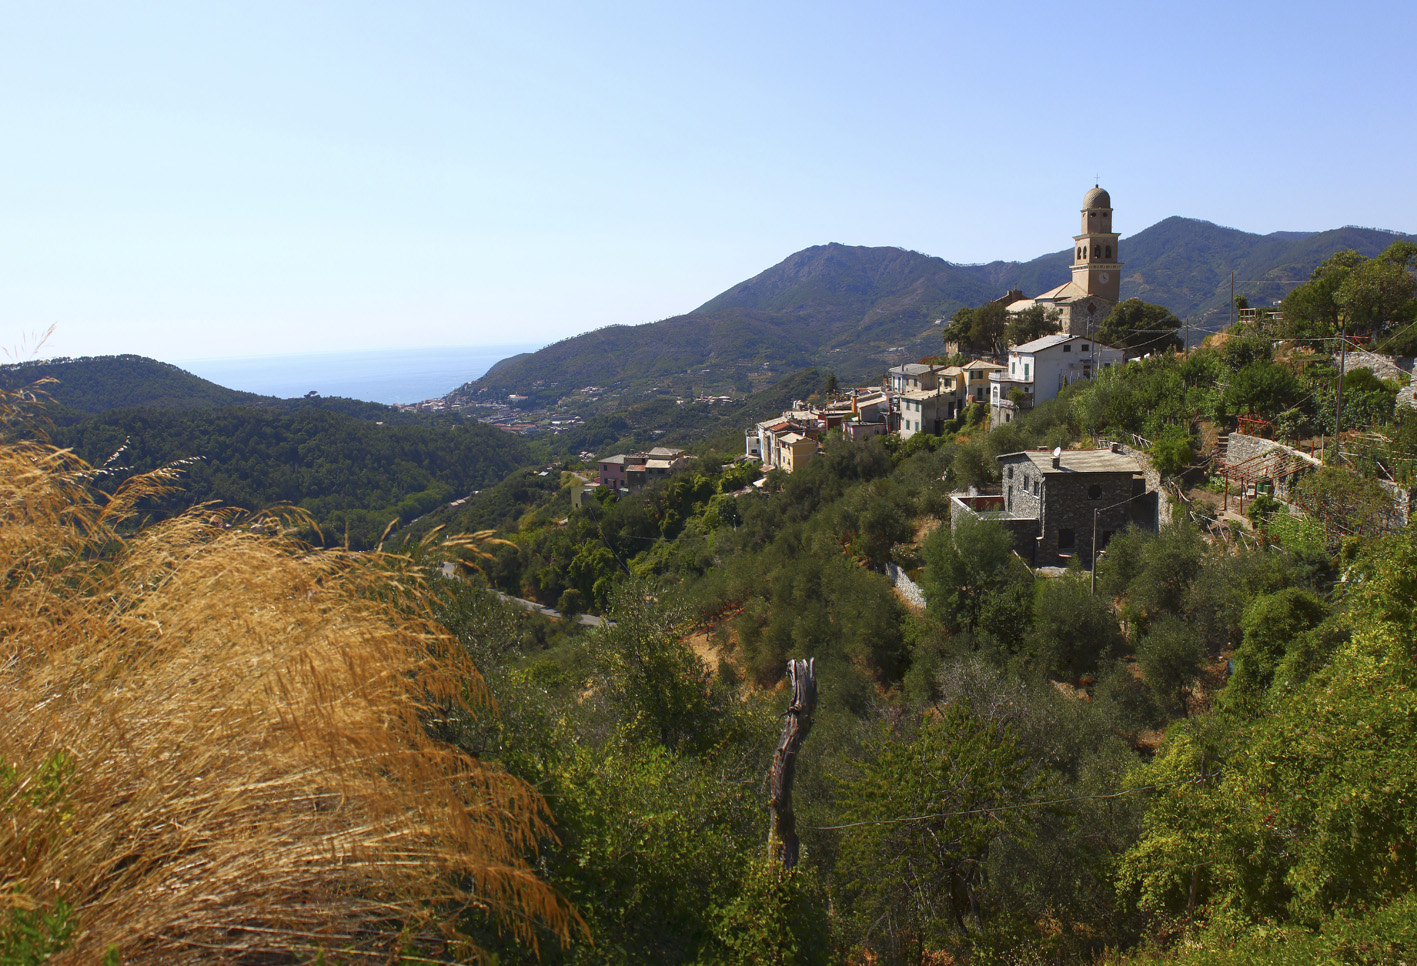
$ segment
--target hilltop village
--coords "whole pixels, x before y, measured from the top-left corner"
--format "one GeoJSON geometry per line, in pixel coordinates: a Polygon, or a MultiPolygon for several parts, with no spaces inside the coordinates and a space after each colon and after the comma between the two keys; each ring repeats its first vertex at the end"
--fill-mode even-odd
{"type": "MultiPolygon", "coordinates": [[[[1057,398],[1062,391],[1109,368],[1151,353],[1102,344],[1093,335],[1120,303],[1121,253],[1109,193],[1095,185],[1084,197],[1069,282],[1030,298],[1013,288],[989,306],[1011,318],[1032,312],[1050,331],[992,353],[963,351],[959,341],[947,341],[946,349],[957,361],[908,363],[890,367],[883,385],[851,388],[815,404],[798,401],[778,415],[759,421],[746,432],[743,458],[766,471],[796,472],[811,460],[830,433],[853,442],[891,435],[904,443],[921,433],[937,437],[962,427],[970,407],[992,427],[1008,425],[1019,415],[1057,398]]],[[[1102,440],[1097,450],[1062,450],[1000,454],[1000,482],[986,492],[973,489],[952,495],[952,520],[974,515],[999,521],[1012,533],[1019,557],[1034,567],[1058,567],[1075,561],[1090,570],[1113,536],[1131,525],[1154,531],[1183,497],[1175,484],[1168,491],[1147,452],[1151,442],[1136,436],[1127,440],[1102,440]]],[[[1321,460],[1269,438],[1262,425],[1256,435],[1229,433],[1212,468],[1218,478],[1242,484],[1237,510],[1256,497],[1288,496],[1302,473],[1322,466],[1321,460]]],[[[660,448],[599,458],[596,480],[577,489],[577,505],[598,486],[617,494],[635,494],[691,464],[683,449],[660,448]]],[[[1344,363],[1394,376],[1404,372],[1392,359],[1357,352],[1344,363]]],[[[1391,482],[1395,518],[1405,522],[1410,512],[1411,491],[1391,482]]],[[[1282,323],[1282,313],[1240,309],[1240,325],[1282,323]]],[[[1215,519],[1244,520],[1225,503],[1215,519]]]]}

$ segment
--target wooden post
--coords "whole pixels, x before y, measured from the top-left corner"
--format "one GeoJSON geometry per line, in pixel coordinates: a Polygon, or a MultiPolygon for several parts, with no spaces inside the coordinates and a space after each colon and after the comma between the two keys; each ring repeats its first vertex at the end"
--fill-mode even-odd
{"type": "Polygon", "coordinates": [[[799,845],[791,796],[797,754],[811,727],[816,698],[814,659],[788,661],[787,668],[791,690],[791,702],[784,716],[784,725],[775,753],[769,777],[770,789],[771,824],[769,842],[770,850],[785,870],[794,867],[798,859],[799,845]]]}

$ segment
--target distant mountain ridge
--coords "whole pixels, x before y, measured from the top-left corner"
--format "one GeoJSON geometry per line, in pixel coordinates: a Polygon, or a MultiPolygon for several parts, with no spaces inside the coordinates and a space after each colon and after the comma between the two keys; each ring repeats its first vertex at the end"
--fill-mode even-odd
{"type": "MultiPolygon", "coordinates": [[[[851,246],[835,243],[805,249],[680,316],[646,324],[608,326],[502,362],[445,398],[454,403],[503,398],[513,392],[545,401],[586,385],[693,392],[702,389],[753,390],[765,384],[769,372],[818,365],[852,381],[879,377],[890,365],[942,351],[939,321],[966,305],[978,305],[1015,287],[1032,296],[1068,281],[1072,250],[1057,251],[1026,262],[997,261],[966,266],[900,248],[851,246]]],[[[1417,241],[1417,236],[1352,226],[1321,232],[1283,231],[1260,235],[1189,218],[1171,217],[1119,242],[1124,269],[1120,294],[1163,305],[1200,330],[1213,330],[1227,322],[1232,271],[1236,292],[1261,305],[1281,298],[1328,255],[1349,247],[1371,257],[1400,238],[1417,241]]]]}
{"type": "Polygon", "coordinates": [[[32,387],[61,408],[54,415],[62,420],[74,420],[82,414],[97,414],[124,409],[181,410],[248,407],[286,411],[324,409],[363,419],[397,419],[399,410],[383,404],[337,397],[300,397],[284,399],[231,389],[197,376],[172,364],[133,354],[111,356],[57,358],[0,365],[0,388],[12,392],[32,387]]]}
{"type": "Polygon", "coordinates": [[[126,354],[117,356],[61,358],[23,362],[0,366],[0,387],[13,391],[32,385],[65,407],[88,413],[131,407],[182,409],[215,406],[249,405],[273,401],[254,394],[230,389],[196,376],[174,365],[138,355],[126,354]]]}

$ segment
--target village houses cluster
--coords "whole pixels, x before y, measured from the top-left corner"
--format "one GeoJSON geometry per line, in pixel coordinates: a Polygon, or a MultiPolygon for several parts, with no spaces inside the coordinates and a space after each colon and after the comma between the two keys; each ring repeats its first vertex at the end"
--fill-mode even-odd
{"type": "MultiPolygon", "coordinates": [[[[1121,263],[1108,192],[1096,186],[1084,196],[1080,233],[1075,237],[1070,281],[1031,299],[1012,289],[999,300],[1011,314],[1041,305],[1058,321],[1059,331],[1009,348],[1003,358],[976,357],[962,365],[911,363],[889,368],[884,386],[850,389],[833,401],[814,405],[798,402],[776,417],[759,422],[746,431],[744,458],[760,461],[764,470],[794,471],[813,458],[826,434],[837,431],[852,441],[893,433],[906,440],[919,433],[939,435],[972,404],[986,405],[991,427],[1009,423],[1019,413],[1056,397],[1064,387],[1126,360],[1124,351],[1097,343],[1092,334],[1119,301],[1121,263]]],[[[1144,455],[1114,442],[1094,451],[1021,452],[1001,455],[1001,492],[988,494],[964,493],[952,497],[953,524],[971,516],[996,519],[1008,529],[1022,558],[1034,566],[1063,565],[1076,556],[1088,568],[1113,534],[1129,524],[1155,529],[1162,510],[1159,478],[1144,455]]],[[[656,449],[641,453],[619,454],[599,460],[599,484],[620,493],[632,493],[688,463],[680,450],[656,449]]]]}
{"type": "Polygon", "coordinates": [[[1091,335],[1120,300],[1119,235],[1112,231],[1112,211],[1109,193],[1096,186],[1084,196],[1079,234],[1074,236],[1074,258],[1069,281],[1034,298],[1025,298],[1020,290],[1011,290],[998,300],[1011,315],[1039,305],[1057,319],[1059,331],[1010,348],[1004,358],[977,357],[963,365],[905,364],[890,368],[883,388],[851,390],[844,400],[812,409],[800,405],[747,430],[746,455],[761,460],[764,467],[790,472],[815,453],[821,434],[839,428],[851,438],[895,432],[904,440],[918,433],[939,434],[972,403],[987,404],[991,427],[1011,422],[1015,415],[1054,398],[1066,386],[1125,360],[1125,352],[1096,342],[1091,335]]]}

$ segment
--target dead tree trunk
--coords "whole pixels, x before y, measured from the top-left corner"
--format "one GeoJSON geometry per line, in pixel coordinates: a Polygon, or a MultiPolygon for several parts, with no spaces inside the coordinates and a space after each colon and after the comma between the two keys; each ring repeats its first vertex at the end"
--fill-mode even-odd
{"type": "Polygon", "coordinates": [[[797,754],[811,727],[816,698],[814,659],[788,661],[788,674],[791,687],[791,702],[785,714],[783,730],[776,749],[769,777],[771,810],[770,849],[783,868],[793,868],[797,862],[799,851],[791,793],[797,754]]]}

